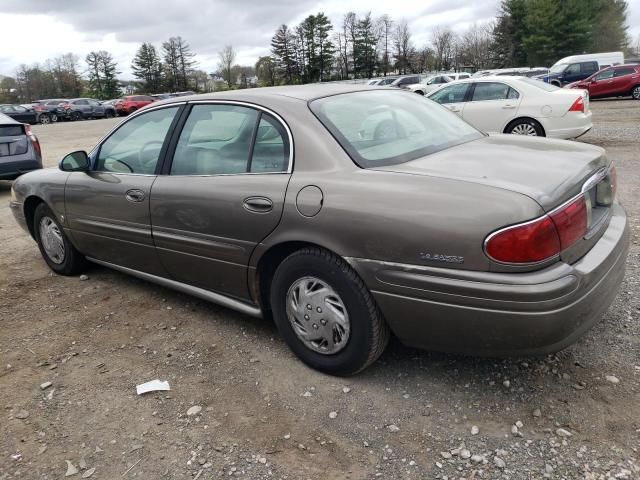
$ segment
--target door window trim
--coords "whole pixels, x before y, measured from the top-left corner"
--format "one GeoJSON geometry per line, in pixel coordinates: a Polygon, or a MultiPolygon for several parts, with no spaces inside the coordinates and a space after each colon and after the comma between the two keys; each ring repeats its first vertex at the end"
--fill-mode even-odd
{"type": "Polygon", "coordinates": [[[508,83],[500,80],[478,80],[473,82],[472,83],[472,88],[468,89],[467,93],[468,95],[467,100],[466,98],[465,103],[473,103],[498,101],[513,100],[517,100],[519,101],[522,96],[522,94],[519,90],[508,83]],[[488,83],[497,83],[505,86],[508,88],[507,93],[507,98],[501,99],[477,100],[473,100],[473,96],[475,92],[476,86],[479,84],[486,84],[488,83]],[[518,98],[512,99],[508,98],[509,90],[514,90],[518,94],[518,98]]]}
{"type": "Polygon", "coordinates": [[[91,162],[91,167],[90,172],[101,173],[107,173],[111,175],[144,176],[149,176],[154,177],[159,175],[164,164],[170,141],[173,137],[173,132],[182,118],[185,108],[186,102],[176,102],[157,106],[141,109],[127,116],[126,120],[116,125],[101,138],[89,153],[88,156],[91,162]],[[137,117],[152,111],[168,108],[175,108],[178,107],[175,115],[165,137],[156,165],[154,174],[143,173],[121,172],[110,172],[93,170],[102,145],[118,130],[137,117]]]}
{"type": "Polygon", "coordinates": [[[292,133],[287,123],[282,117],[272,110],[263,106],[248,102],[231,100],[194,100],[187,102],[183,102],[186,106],[179,123],[173,127],[173,132],[169,141],[162,167],[159,174],[164,175],[177,177],[210,177],[227,176],[250,175],[274,175],[291,174],[293,170],[294,158],[294,146],[292,133]],[[274,172],[243,172],[219,174],[200,174],[170,175],[170,172],[178,141],[193,106],[200,105],[229,105],[240,106],[257,110],[260,114],[255,125],[250,148],[252,155],[255,144],[255,135],[262,113],[266,113],[272,117],[281,124],[287,134],[289,150],[287,169],[282,171],[274,172]]]}

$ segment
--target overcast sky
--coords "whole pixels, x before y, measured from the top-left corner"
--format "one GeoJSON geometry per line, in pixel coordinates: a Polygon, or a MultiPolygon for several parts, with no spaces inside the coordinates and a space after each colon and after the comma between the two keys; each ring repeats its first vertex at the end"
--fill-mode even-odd
{"type": "MultiPolygon", "coordinates": [[[[132,57],[141,42],[148,41],[158,46],[169,37],[180,35],[190,44],[201,69],[211,72],[217,69],[217,53],[225,44],[232,44],[238,53],[237,63],[252,65],[260,55],[268,54],[270,40],[277,26],[283,23],[294,26],[307,15],[321,11],[328,15],[337,27],[343,14],[350,9],[361,15],[371,10],[374,17],[388,12],[394,19],[405,19],[409,22],[415,45],[420,46],[428,42],[434,26],[448,26],[460,33],[474,23],[481,23],[494,18],[499,0],[205,0],[0,0],[0,75],[14,75],[17,66],[23,63],[31,64],[69,52],[78,54],[84,69],[84,58],[89,51],[103,49],[111,52],[117,60],[124,79],[131,79],[130,65],[132,57]]],[[[632,38],[637,39],[640,34],[640,0],[628,0],[630,12],[628,21],[632,38]]]]}

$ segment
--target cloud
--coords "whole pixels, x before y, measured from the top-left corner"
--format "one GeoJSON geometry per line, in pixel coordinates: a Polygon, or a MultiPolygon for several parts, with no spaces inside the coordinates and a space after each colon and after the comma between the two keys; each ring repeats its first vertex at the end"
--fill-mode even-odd
{"type": "MultiPolygon", "coordinates": [[[[83,59],[89,51],[99,48],[110,51],[118,61],[123,78],[131,78],[130,62],[139,44],[146,41],[158,45],[171,36],[182,36],[191,46],[202,69],[212,72],[217,67],[217,52],[230,43],[238,51],[237,62],[243,64],[253,64],[258,56],[268,54],[271,38],[276,28],[283,23],[295,25],[308,15],[322,11],[328,15],[337,28],[345,12],[350,10],[362,15],[370,10],[375,17],[387,13],[395,19],[407,19],[415,42],[419,46],[429,42],[434,26],[447,26],[459,32],[474,24],[491,20],[494,16],[500,0],[434,0],[421,2],[414,0],[377,1],[365,0],[219,0],[212,1],[190,0],[159,2],[155,0],[66,0],[62,1],[30,0],[11,3],[10,13],[0,13],[0,45],[11,45],[11,49],[4,49],[0,58],[0,74],[13,74],[18,64],[39,62],[72,50],[83,59]],[[38,34],[24,35],[24,25],[29,25],[29,32],[47,32],[47,38],[38,34]]],[[[630,0],[630,25],[640,25],[640,0],[630,0]]]]}

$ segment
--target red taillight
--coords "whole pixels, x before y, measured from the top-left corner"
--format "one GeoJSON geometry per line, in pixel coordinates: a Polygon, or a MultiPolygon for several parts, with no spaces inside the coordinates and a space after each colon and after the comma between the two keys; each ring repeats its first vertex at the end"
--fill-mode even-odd
{"type": "Polygon", "coordinates": [[[550,217],[545,216],[533,221],[508,227],[490,235],[485,242],[485,252],[494,260],[504,263],[527,263],[538,262],[557,255],[560,250],[560,240],[554,224],[550,217]]]}
{"type": "Polygon", "coordinates": [[[504,263],[533,263],[542,261],[558,255],[564,250],[571,246],[586,234],[588,226],[587,206],[584,194],[581,195],[550,213],[532,221],[504,228],[490,235],[485,242],[485,252],[493,260],[504,263]]]}
{"type": "Polygon", "coordinates": [[[562,207],[553,211],[549,215],[553,221],[559,234],[561,250],[568,248],[585,235],[587,231],[588,222],[587,213],[587,207],[584,194],[562,207]]]}
{"type": "Polygon", "coordinates": [[[580,96],[572,105],[569,110],[569,112],[584,112],[585,105],[584,104],[584,100],[582,96],[580,96]]]}
{"type": "Polygon", "coordinates": [[[41,147],[37,138],[33,132],[32,133],[31,126],[28,124],[24,124],[24,127],[25,133],[32,144],[38,155],[39,156],[41,157],[41,147]]]}

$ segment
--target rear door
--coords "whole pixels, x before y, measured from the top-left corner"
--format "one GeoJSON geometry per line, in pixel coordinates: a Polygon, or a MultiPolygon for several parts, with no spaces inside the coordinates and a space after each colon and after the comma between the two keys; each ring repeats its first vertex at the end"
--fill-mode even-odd
{"type": "Polygon", "coordinates": [[[462,116],[463,119],[485,133],[502,133],[505,127],[517,114],[520,103],[522,99],[520,93],[505,83],[497,81],[488,81],[486,82],[474,82],[470,100],[465,104],[462,116]]]}
{"type": "Polygon", "coordinates": [[[638,73],[634,67],[615,67],[614,72],[614,83],[613,81],[614,93],[621,95],[625,95],[630,93],[632,89],[640,80],[640,73],[638,73]]]}
{"type": "Polygon", "coordinates": [[[150,206],[154,240],[161,261],[173,278],[179,281],[239,298],[250,298],[247,283],[248,265],[252,251],[279,223],[283,207],[286,189],[290,176],[292,157],[291,137],[286,125],[273,114],[251,105],[216,103],[203,103],[192,106],[181,132],[172,140],[175,144],[172,160],[163,170],[166,175],[159,176],[152,189],[150,206]]]}
{"type": "Polygon", "coordinates": [[[129,119],[122,124],[92,152],[92,169],[88,172],[74,172],[69,175],[65,190],[66,221],[76,246],[83,254],[102,261],[165,277],[167,272],[161,267],[153,244],[149,211],[151,187],[156,179],[160,159],[167,146],[168,133],[172,129],[180,107],[173,105],[142,113],[129,119]]]}

